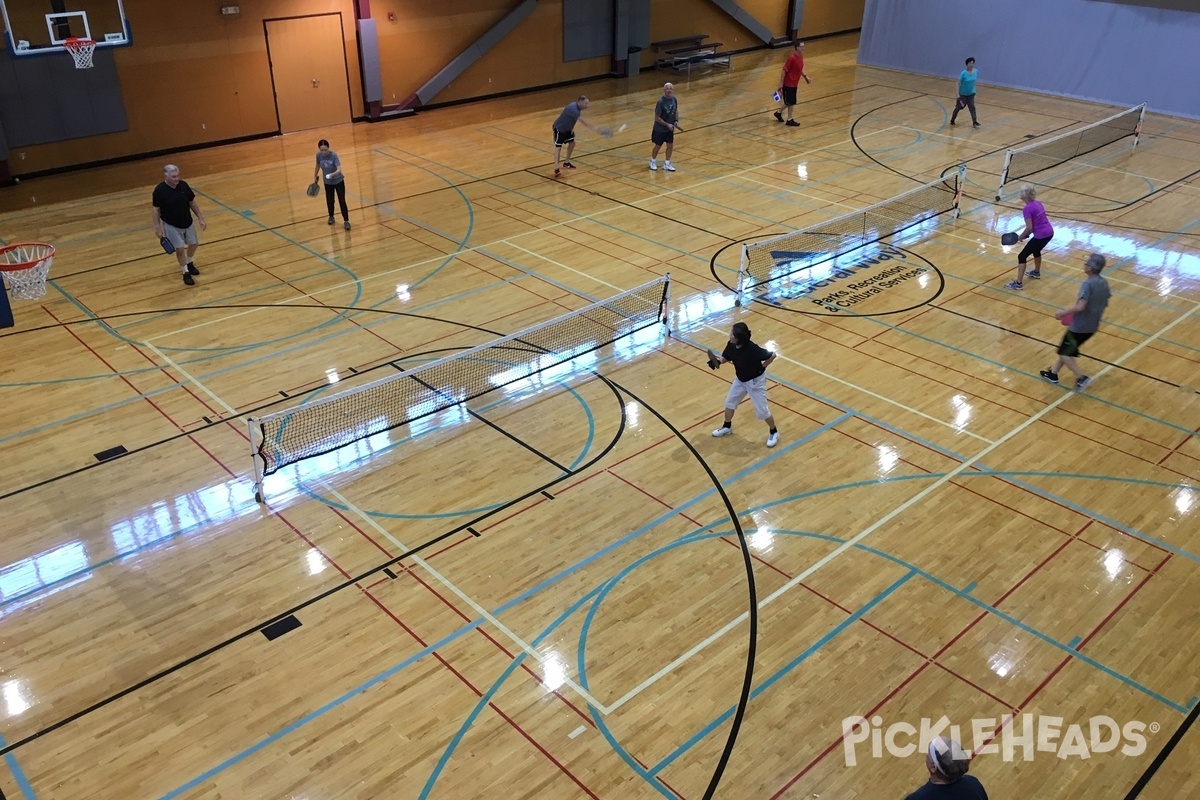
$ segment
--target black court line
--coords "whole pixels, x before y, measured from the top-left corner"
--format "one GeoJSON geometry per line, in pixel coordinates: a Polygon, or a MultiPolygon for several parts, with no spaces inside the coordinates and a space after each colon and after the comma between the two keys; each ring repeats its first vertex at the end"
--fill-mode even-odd
{"type": "Polygon", "coordinates": [[[712,800],[720,783],[736,743],[752,691],[758,636],[758,609],[757,590],[752,557],[739,515],[720,480],[707,462],[687,437],[660,412],[628,389],[620,387],[622,392],[652,413],[693,456],[706,473],[726,509],[735,532],[743,559],[748,589],[748,640],[743,682],[728,736],[720,757],[703,796],[705,800],[712,800]]]}
{"type": "MultiPolygon", "coordinates": [[[[465,411],[471,416],[547,462],[564,473],[569,472],[568,468],[564,466],[551,457],[470,408],[464,403],[460,403],[465,411]]],[[[392,363],[393,367],[433,393],[439,396],[452,407],[460,404],[420,378],[408,373],[397,364],[392,363]]]]}
{"type": "Polygon", "coordinates": [[[1172,754],[1179,743],[1192,727],[1200,713],[1200,702],[1193,708],[1167,743],[1143,773],[1125,797],[1125,800],[1135,800],[1148,785],[1158,771],[1172,754]]]}
{"type": "Polygon", "coordinates": [[[345,589],[361,582],[433,547],[443,541],[564,481],[588,469],[608,455],[623,436],[627,423],[625,403],[616,384],[599,373],[591,373],[611,389],[619,408],[620,422],[612,440],[593,458],[575,470],[559,476],[548,482],[427,540],[402,554],[375,566],[289,608],[206,649],[155,673],[0,749],[0,756],[6,755],[38,739],[182,670],[246,638],[254,635],[345,589]]]}
{"type": "MultiPolygon", "coordinates": [[[[941,311],[1036,342],[1040,343],[1052,348],[1057,347],[1056,343],[1041,339],[1033,335],[1007,327],[1003,325],[974,317],[964,313],[938,305],[931,306],[941,311]]],[[[1085,354],[1080,354],[1080,358],[1085,358],[1171,387],[1182,390],[1183,386],[1172,382],[1166,379],[1136,370],[1107,360],[1085,354]]]]}

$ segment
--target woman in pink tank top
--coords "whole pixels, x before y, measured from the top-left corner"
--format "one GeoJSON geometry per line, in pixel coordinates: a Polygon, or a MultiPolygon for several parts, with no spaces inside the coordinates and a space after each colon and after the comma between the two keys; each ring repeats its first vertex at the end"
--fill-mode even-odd
{"type": "Polygon", "coordinates": [[[1026,272],[1027,259],[1032,255],[1034,262],[1034,269],[1027,274],[1031,280],[1041,278],[1041,255],[1044,248],[1053,238],[1053,228],[1048,218],[1043,204],[1036,199],[1036,190],[1030,185],[1025,185],[1020,192],[1020,198],[1025,203],[1023,211],[1025,226],[1019,237],[1019,241],[1030,239],[1018,255],[1018,278],[1005,286],[1013,290],[1021,290],[1026,272]]]}

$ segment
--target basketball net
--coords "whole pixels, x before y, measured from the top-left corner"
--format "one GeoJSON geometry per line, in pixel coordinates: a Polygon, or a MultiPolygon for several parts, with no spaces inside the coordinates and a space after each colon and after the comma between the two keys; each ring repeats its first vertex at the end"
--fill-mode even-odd
{"type": "Polygon", "coordinates": [[[77,69],[93,68],[93,56],[96,46],[96,42],[89,39],[68,38],[64,42],[63,46],[72,56],[77,69]]]}

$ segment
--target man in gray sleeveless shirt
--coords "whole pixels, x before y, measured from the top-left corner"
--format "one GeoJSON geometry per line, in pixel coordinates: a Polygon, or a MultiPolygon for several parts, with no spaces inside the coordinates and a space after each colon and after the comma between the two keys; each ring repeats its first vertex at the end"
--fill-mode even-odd
{"type": "Polygon", "coordinates": [[[1056,385],[1059,381],[1058,371],[1065,365],[1076,375],[1076,390],[1084,390],[1091,380],[1078,366],[1075,359],[1080,353],[1080,347],[1097,332],[1111,295],[1108,283],[1100,274],[1106,264],[1105,258],[1096,252],[1085,259],[1084,269],[1086,277],[1081,286],[1076,302],[1072,307],[1055,312],[1056,318],[1067,323],[1067,330],[1057,350],[1058,357],[1053,366],[1040,372],[1041,377],[1056,385]]]}

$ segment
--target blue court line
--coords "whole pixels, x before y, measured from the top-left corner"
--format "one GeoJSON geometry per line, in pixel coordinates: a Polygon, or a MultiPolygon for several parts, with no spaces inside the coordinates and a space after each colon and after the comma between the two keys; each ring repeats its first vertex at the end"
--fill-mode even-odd
{"type": "MultiPolygon", "coordinates": [[[[900,588],[917,574],[912,569],[878,594],[766,679],[751,691],[750,699],[754,700],[765,692],[780,679],[788,674],[826,645],[900,588]]],[[[705,738],[734,714],[737,706],[731,706],[723,712],[647,771],[655,776],[662,770],[705,738]]],[[[714,533],[709,536],[716,537],[722,535],[714,533]]]]}
{"type": "Polygon", "coordinates": [[[1067,645],[1067,649],[1075,650],[1082,641],[1082,637],[1076,636],[1070,640],[1067,645]]]}
{"type": "MultiPolygon", "coordinates": [[[[494,613],[498,615],[525,601],[534,595],[566,578],[591,563],[637,538],[666,521],[675,517],[681,512],[701,502],[716,493],[717,489],[713,487],[702,492],[691,499],[652,520],[629,534],[614,541],[585,558],[520,593],[497,608],[494,613]]],[[[811,441],[822,434],[854,416],[850,413],[845,413],[832,421],[822,425],[800,438],[782,447],[775,449],[772,453],[722,481],[722,486],[727,486],[774,461],[788,452],[811,441]]]]}
{"type": "Polygon", "coordinates": [[[972,582],[962,589],[964,594],[969,594],[976,588],[977,584],[976,582],[972,582]]]}
{"type": "MultiPolygon", "coordinates": [[[[5,761],[25,800],[37,800],[37,795],[27,777],[12,753],[6,753],[4,757],[5,761]]],[[[6,748],[8,743],[4,736],[0,734],[0,748],[6,748]]]]}
{"type": "Polygon", "coordinates": [[[483,624],[483,618],[477,618],[463,627],[428,645],[388,669],[297,720],[219,764],[192,780],[162,796],[160,800],[170,800],[207,782],[217,775],[336,707],[361,694],[407,667],[483,624]]]}

